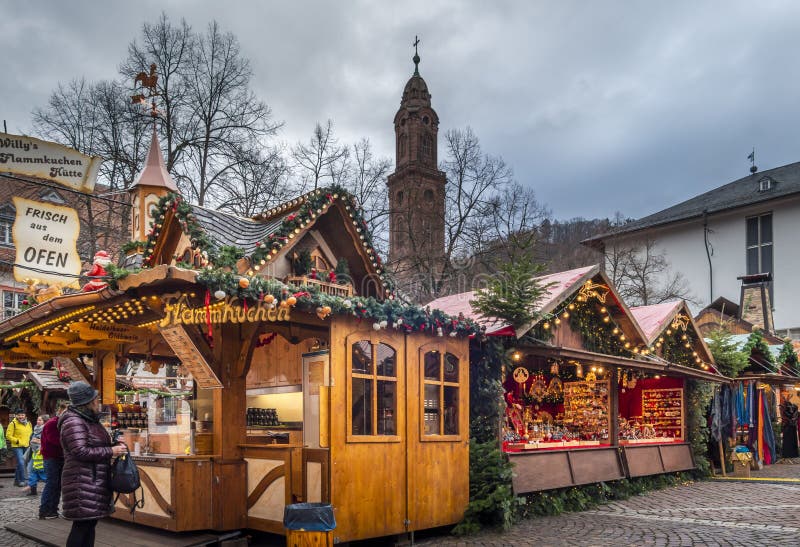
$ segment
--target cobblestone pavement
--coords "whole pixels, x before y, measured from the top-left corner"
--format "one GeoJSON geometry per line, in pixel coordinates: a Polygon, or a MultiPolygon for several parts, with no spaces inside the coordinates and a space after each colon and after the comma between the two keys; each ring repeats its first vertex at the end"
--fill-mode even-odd
{"type": "MultiPolygon", "coordinates": [[[[667,546],[721,545],[752,546],[800,546],[800,483],[767,483],[707,481],[662,490],[605,505],[589,511],[527,520],[517,525],[508,533],[485,533],[465,538],[449,537],[429,538],[416,545],[553,546],[568,545],[601,546],[609,545],[620,546],[646,545],[667,546]]],[[[781,466],[794,468],[793,478],[800,478],[800,466],[781,466]]],[[[788,477],[790,471],[782,470],[788,477]]]]}
{"type": "MultiPolygon", "coordinates": [[[[25,538],[4,528],[6,523],[37,519],[40,496],[26,496],[22,489],[14,486],[13,478],[0,478],[0,547],[33,547],[43,545],[25,538]]],[[[44,485],[39,484],[39,493],[44,485]]]]}
{"type": "MultiPolygon", "coordinates": [[[[508,533],[484,533],[464,538],[441,536],[418,541],[416,545],[483,546],[558,546],[565,545],[600,546],[635,546],[644,545],[667,546],[721,545],[750,546],[800,546],[800,483],[782,482],[768,483],[707,481],[674,487],[602,506],[589,511],[528,520],[517,525],[508,533]]],[[[39,497],[28,497],[7,478],[0,478],[0,525],[37,518],[39,497]]],[[[0,547],[32,547],[42,545],[0,528],[0,547]]],[[[800,479],[800,465],[774,465],[767,473],[774,477],[800,479]]]]}

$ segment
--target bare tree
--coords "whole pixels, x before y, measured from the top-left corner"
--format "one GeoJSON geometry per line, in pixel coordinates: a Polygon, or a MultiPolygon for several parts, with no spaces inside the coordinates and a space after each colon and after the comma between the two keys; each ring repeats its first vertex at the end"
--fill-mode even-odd
{"type": "Polygon", "coordinates": [[[299,142],[292,148],[292,156],[297,173],[300,177],[300,188],[302,192],[309,190],[316,190],[319,186],[324,184],[323,179],[328,178],[330,182],[341,182],[349,155],[349,149],[345,146],[340,146],[334,134],[333,120],[328,119],[324,127],[318,122],[315,127],[311,138],[307,144],[299,142]]]}
{"type": "Polygon", "coordinates": [[[190,134],[191,122],[187,112],[190,103],[187,76],[191,74],[191,52],[196,45],[197,37],[183,18],[178,25],[174,25],[163,12],[156,23],[143,23],[139,41],[135,40],[129,44],[127,57],[120,67],[119,72],[127,82],[132,82],[135,76],[152,64],[156,64],[158,77],[157,90],[161,119],[160,130],[165,139],[166,164],[169,171],[181,160],[191,141],[190,134]]]}
{"type": "Polygon", "coordinates": [[[540,232],[540,226],[550,215],[549,210],[537,200],[535,193],[531,188],[527,188],[513,181],[498,190],[489,202],[486,214],[478,218],[470,228],[469,239],[472,243],[473,255],[485,269],[492,269],[499,263],[514,262],[525,259],[530,260],[538,259],[540,232]]]}
{"type": "Polygon", "coordinates": [[[391,160],[385,157],[374,157],[369,139],[363,138],[349,149],[353,152],[348,155],[346,174],[341,181],[341,185],[354,195],[363,208],[365,219],[373,235],[373,243],[380,252],[388,252],[388,231],[389,211],[385,185],[385,180],[392,166],[391,160]]]}
{"type": "Polygon", "coordinates": [[[693,300],[687,281],[681,272],[672,272],[667,256],[659,251],[655,240],[648,238],[640,245],[627,245],[615,243],[606,248],[606,271],[622,297],[628,304],[636,306],[656,304],[678,299],[693,300]]]}
{"type": "Polygon", "coordinates": [[[250,217],[290,199],[295,193],[289,181],[290,169],[280,150],[275,147],[262,151],[257,149],[242,152],[251,156],[237,163],[230,173],[220,179],[219,208],[241,216],[250,217]]]}
{"type": "Polygon", "coordinates": [[[519,245],[529,248],[535,222],[542,214],[533,194],[514,181],[513,173],[502,158],[485,153],[471,127],[463,130],[450,130],[445,135],[445,159],[440,166],[446,175],[444,216],[440,220],[444,233],[444,248],[441,256],[431,253],[430,226],[417,226],[428,221],[411,208],[396,218],[393,229],[402,236],[407,245],[406,256],[393,265],[395,275],[402,283],[402,289],[413,298],[426,301],[447,293],[470,288],[473,282],[472,278],[480,269],[475,266],[483,259],[488,262],[493,254],[513,253],[512,246],[519,245]]]}
{"type": "MultiPolygon", "coordinates": [[[[90,84],[79,78],[59,87],[51,94],[47,107],[34,109],[32,121],[38,134],[76,149],[83,153],[104,158],[99,174],[98,191],[120,199],[119,192],[129,186],[142,165],[146,132],[139,116],[128,103],[124,89],[119,83],[106,81],[90,84]]],[[[98,249],[116,247],[127,239],[129,214],[120,214],[119,209],[98,201],[88,194],[84,200],[87,213],[82,220],[82,230],[88,237],[81,238],[80,253],[84,260],[91,258],[98,249]]]]}

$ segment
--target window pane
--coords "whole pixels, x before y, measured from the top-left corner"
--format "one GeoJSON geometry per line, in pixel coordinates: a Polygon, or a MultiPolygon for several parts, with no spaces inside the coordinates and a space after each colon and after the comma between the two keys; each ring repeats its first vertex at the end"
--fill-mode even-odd
{"type": "Polygon", "coordinates": [[[440,355],[438,351],[426,352],[424,359],[424,375],[425,379],[439,380],[441,379],[440,370],[440,355]]]}
{"type": "Polygon", "coordinates": [[[767,215],[760,216],[761,229],[760,238],[760,244],[771,243],[772,241],[772,218],[771,214],[767,215]]]}
{"type": "Polygon", "coordinates": [[[424,404],[424,430],[426,435],[439,435],[439,385],[435,385],[425,384],[424,389],[425,393],[424,404]]]}
{"type": "Polygon", "coordinates": [[[4,306],[5,308],[9,308],[13,307],[13,293],[11,292],[6,291],[3,293],[4,301],[4,306]]]}
{"type": "Polygon", "coordinates": [[[750,246],[757,245],[759,240],[758,235],[758,217],[753,217],[746,220],[746,246],[750,246]]]}
{"type": "Polygon", "coordinates": [[[459,361],[457,357],[450,353],[445,354],[444,373],[444,381],[449,382],[458,382],[459,377],[459,373],[458,369],[459,365],[459,361]]]}
{"type": "Polygon", "coordinates": [[[397,383],[393,381],[382,381],[378,380],[378,429],[377,433],[380,435],[396,435],[396,409],[397,395],[396,391],[397,383]]]}
{"type": "Polygon", "coordinates": [[[458,394],[459,388],[455,387],[445,386],[444,389],[444,435],[458,435],[458,394]]]}
{"type": "Polygon", "coordinates": [[[372,435],[372,397],[373,381],[369,379],[353,378],[352,381],[352,435],[372,435]]]}
{"type": "Polygon", "coordinates": [[[772,267],[773,255],[773,245],[766,245],[761,247],[761,272],[765,273],[773,271],[772,267]]]}
{"type": "Polygon", "coordinates": [[[746,253],[747,261],[747,275],[750,275],[760,273],[759,268],[759,247],[754,247],[750,249],[747,249],[746,253]]]}
{"type": "Polygon", "coordinates": [[[352,349],[352,372],[367,374],[373,374],[372,363],[372,343],[366,340],[362,340],[353,344],[352,349]]]}
{"type": "Polygon", "coordinates": [[[396,375],[396,351],[390,346],[381,342],[377,348],[377,375],[395,377],[396,375]]]}

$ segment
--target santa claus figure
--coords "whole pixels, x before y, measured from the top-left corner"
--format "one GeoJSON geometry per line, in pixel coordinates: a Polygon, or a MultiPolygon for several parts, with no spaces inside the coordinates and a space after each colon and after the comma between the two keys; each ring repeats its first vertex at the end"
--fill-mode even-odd
{"type": "Polygon", "coordinates": [[[109,276],[105,268],[111,261],[109,254],[105,251],[99,251],[94,255],[93,266],[85,275],[91,279],[80,289],[84,292],[96,291],[104,288],[108,286],[108,284],[103,278],[109,276]]]}

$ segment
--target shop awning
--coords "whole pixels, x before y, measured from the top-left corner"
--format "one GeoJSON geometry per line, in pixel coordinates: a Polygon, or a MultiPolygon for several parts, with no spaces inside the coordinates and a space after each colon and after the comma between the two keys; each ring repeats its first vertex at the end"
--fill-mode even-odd
{"type": "Polygon", "coordinates": [[[569,348],[544,345],[540,346],[525,346],[523,350],[539,356],[585,361],[610,366],[622,367],[669,375],[687,377],[720,383],[730,383],[732,379],[724,376],[675,364],[650,360],[638,359],[602,354],[584,350],[569,348]]]}
{"type": "Polygon", "coordinates": [[[734,380],[741,381],[758,381],[767,384],[773,385],[796,384],[800,384],[800,378],[781,374],[769,373],[763,374],[750,374],[738,377],[734,380]]]}

